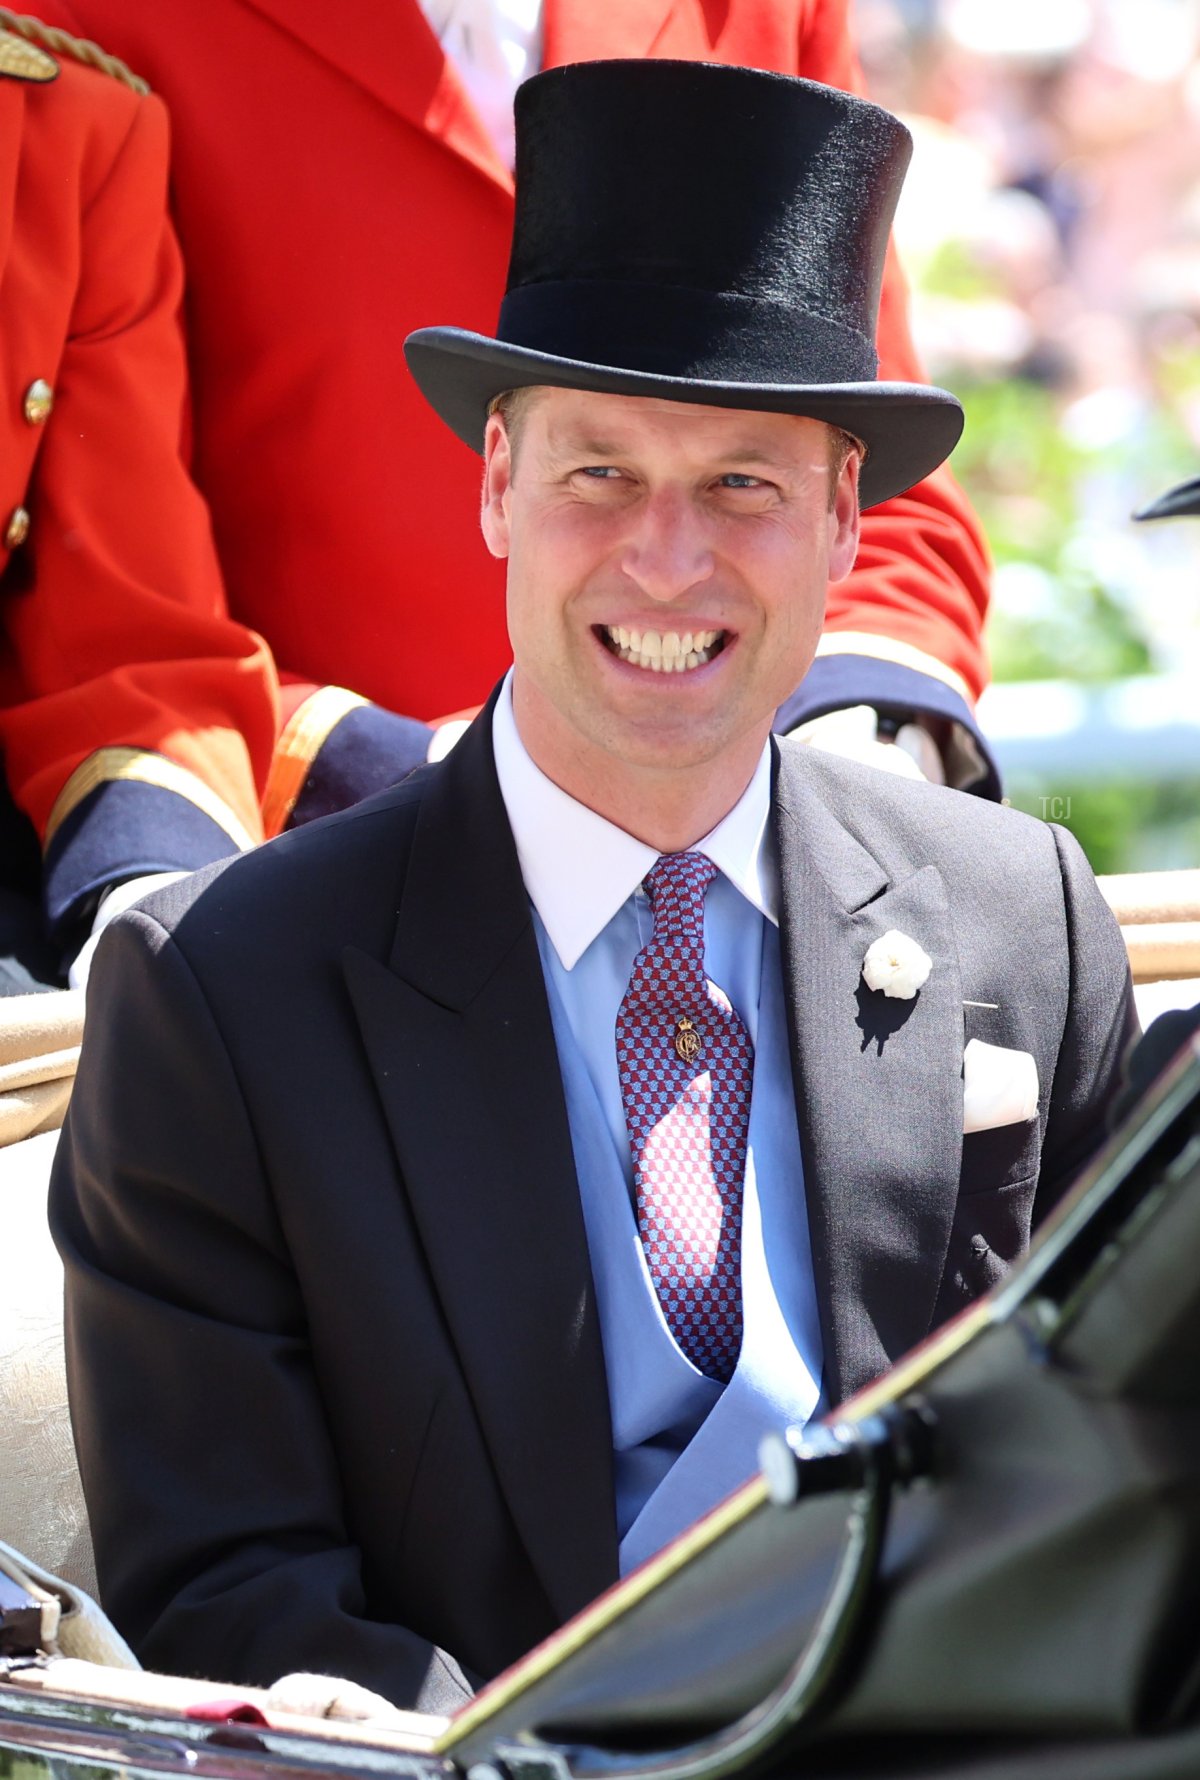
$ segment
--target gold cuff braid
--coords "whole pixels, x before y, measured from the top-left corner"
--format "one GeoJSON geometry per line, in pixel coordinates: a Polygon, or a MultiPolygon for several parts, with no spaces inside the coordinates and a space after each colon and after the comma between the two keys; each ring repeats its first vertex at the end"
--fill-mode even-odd
{"type": "Polygon", "coordinates": [[[333,729],[349,713],[368,704],[368,699],[340,687],[328,685],[318,689],[296,708],[277,739],[262,806],[265,833],[269,839],[283,830],[302,790],[312,764],[333,729]]]}
{"type": "Polygon", "coordinates": [[[156,786],[186,799],[225,831],[241,850],[251,849],[257,842],[233,809],[204,781],[178,763],[159,753],[128,746],[101,748],[86,758],[75,770],[57,797],[48,819],[43,845],[45,850],[66,818],[94,791],[105,783],[134,781],[156,786]]]}

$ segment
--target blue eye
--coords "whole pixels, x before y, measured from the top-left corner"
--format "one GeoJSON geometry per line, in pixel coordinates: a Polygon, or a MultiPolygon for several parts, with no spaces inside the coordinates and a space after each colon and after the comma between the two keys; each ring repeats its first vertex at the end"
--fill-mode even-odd
{"type": "Polygon", "coordinates": [[[619,472],[614,466],[584,466],[580,473],[594,479],[610,479],[618,476],[619,472]]]}
{"type": "Polygon", "coordinates": [[[720,479],[724,486],[736,488],[753,488],[762,486],[760,479],[743,473],[728,473],[720,479]]]}

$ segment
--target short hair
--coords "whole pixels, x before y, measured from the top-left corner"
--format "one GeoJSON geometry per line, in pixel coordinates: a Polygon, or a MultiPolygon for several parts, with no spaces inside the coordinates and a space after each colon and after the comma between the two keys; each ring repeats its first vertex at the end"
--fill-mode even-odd
{"type": "Polygon", "coordinates": [[[487,410],[488,416],[497,415],[502,420],[509,443],[510,460],[515,468],[520,436],[528,412],[539,386],[527,385],[504,391],[489,402],[487,410]]]}
{"type": "Polygon", "coordinates": [[[857,437],[828,422],[829,430],[827,439],[829,476],[829,504],[831,511],[835,503],[841,474],[851,454],[857,456],[860,462],[866,458],[866,447],[857,437]]]}
{"type": "MultiPolygon", "coordinates": [[[[503,422],[508,440],[511,463],[515,469],[520,435],[533,400],[541,386],[527,385],[507,390],[492,398],[487,407],[487,416],[498,415],[503,422]]],[[[842,470],[852,453],[864,458],[867,450],[860,440],[837,426],[829,424],[827,436],[829,476],[829,505],[833,507],[842,470]]]]}

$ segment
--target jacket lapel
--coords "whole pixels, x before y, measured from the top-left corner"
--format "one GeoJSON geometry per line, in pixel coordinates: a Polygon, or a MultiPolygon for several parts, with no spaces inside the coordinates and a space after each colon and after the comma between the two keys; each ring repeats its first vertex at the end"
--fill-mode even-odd
{"type": "MultiPolygon", "coordinates": [[[[243,0],[418,129],[436,138],[509,193],[513,177],[499,156],[449,59],[445,56],[417,0],[391,0],[383,7],[374,0],[344,0],[334,9],[324,0],[243,0]]],[[[575,61],[646,55],[680,7],[681,0],[569,0],[546,0],[543,16],[543,68],[575,61]]],[[[705,34],[697,29],[694,55],[703,59],[711,47],[705,34]]]]}
{"type": "Polygon", "coordinates": [[[512,177],[492,143],[455,70],[443,52],[417,0],[390,0],[383,6],[376,0],[343,0],[334,8],[325,0],[243,0],[246,4],[302,43],[413,126],[440,141],[492,181],[511,193],[512,177]]]}
{"type": "Polygon", "coordinates": [[[961,1167],[963,1016],[959,969],[944,886],[936,867],[890,875],[813,790],[803,749],[780,751],[776,792],[776,818],[782,878],[781,929],[798,1113],[817,1293],[825,1350],[824,1394],[832,1406],[886,1368],[929,1331],[949,1242],[961,1167]],[[917,941],[933,960],[930,976],[914,1000],[891,1000],[866,988],[861,979],[862,960],[871,942],[894,927],[917,941]]]}
{"type": "Polygon", "coordinates": [[[431,781],[420,811],[389,966],[358,951],[347,952],[345,976],[442,1307],[505,1498],[554,1610],[566,1618],[616,1579],[617,1562],[610,1417],[597,1313],[557,1055],[534,930],[492,762],[490,706],[431,781]]]}

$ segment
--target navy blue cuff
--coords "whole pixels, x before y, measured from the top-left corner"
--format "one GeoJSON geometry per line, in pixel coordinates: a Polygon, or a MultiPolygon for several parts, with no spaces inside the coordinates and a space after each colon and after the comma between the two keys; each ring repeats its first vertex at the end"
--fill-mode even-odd
{"type": "Polygon", "coordinates": [[[85,797],[62,822],[47,848],[43,870],[43,897],[48,929],[56,943],[66,946],[80,937],[72,930],[89,917],[96,897],[110,885],[143,874],[166,871],[192,871],[239,851],[230,834],[200,808],[178,793],[136,779],[108,780],[85,797]]]}
{"type": "Polygon", "coordinates": [[[334,725],[313,761],[286,826],[290,829],[347,807],[390,787],[425,762],[433,730],[429,725],[369,703],[352,709],[334,725]]]}
{"type": "Polygon", "coordinates": [[[774,728],[783,734],[803,723],[833,711],[857,705],[870,705],[882,716],[904,721],[920,716],[948,719],[961,725],[974,739],[987,768],[986,776],[969,787],[971,793],[998,801],[1001,796],[1001,782],[996,758],[979,728],[971,707],[961,695],[939,679],[902,664],[850,653],[819,656],[794,694],[777,710],[774,728]]]}

